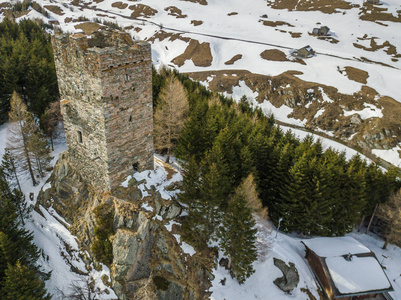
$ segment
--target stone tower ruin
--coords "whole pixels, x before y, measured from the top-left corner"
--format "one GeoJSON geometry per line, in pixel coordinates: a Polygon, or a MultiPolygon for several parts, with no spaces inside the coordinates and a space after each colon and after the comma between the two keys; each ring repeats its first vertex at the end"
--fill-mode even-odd
{"type": "Polygon", "coordinates": [[[153,168],[153,148],[152,73],[151,50],[150,44],[142,41],[133,41],[128,33],[105,30],[95,31],[90,37],[81,33],[69,34],[56,34],[52,39],[57,75],[61,99],[61,110],[63,117],[70,162],[80,173],[87,180],[96,187],[105,191],[110,190],[119,185],[127,176],[135,171],[140,171],[153,168]]]}

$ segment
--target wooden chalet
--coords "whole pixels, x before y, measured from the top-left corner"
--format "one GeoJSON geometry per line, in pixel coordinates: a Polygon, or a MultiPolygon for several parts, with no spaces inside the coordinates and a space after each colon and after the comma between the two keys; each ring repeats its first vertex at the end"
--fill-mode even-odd
{"type": "Polygon", "coordinates": [[[326,26],[322,26],[319,28],[314,28],[312,32],[313,35],[322,36],[327,36],[330,30],[330,28],[326,26]]]}
{"type": "Polygon", "coordinates": [[[355,300],[359,299],[370,300],[383,300],[392,299],[388,294],[389,291],[393,291],[392,285],[383,270],[374,253],[366,247],[351,237],[337,237],[327,238],[315,238],[302,241],[306,249],[306,258],[317,279],[329,300],[355,300]]]}
{"type": "Polygon", "coordinates": [[[296,57],[301,58],[307,58],[311,57],[315,55],[315,52],[309,45],[294,51],[293,55],[296,57]]]}

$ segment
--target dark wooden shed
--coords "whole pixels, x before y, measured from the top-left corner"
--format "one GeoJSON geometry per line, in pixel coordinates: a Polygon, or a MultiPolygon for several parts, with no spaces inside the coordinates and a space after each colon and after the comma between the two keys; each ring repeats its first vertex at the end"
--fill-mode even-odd
{"type": "Polygon", "coordinates": [[[392,286],[376,257],[369,249],[351,237],[334,237],[332,238],[315,238],[302,241],[306,249],[306,258],[320,285],[330,300],[354,300],[358,299],[371,300],[386,300],[389,291],[393,291],[392,286]]]}
{"type": "Polygon", "coordinates": [[[322,36],[327,36],[330,30],[330,28],[326,26],[322,26],[319,28],[314,28],[312,32],[313,35],[322,36]]]}
{"type": "Polygon", "coordinates": [[[294,56],[301,58],[307,58],[311,57],[315,55],[315,51],[308,45],[309,46],[306,46],[297,50],[294,54],[294,56]]]}

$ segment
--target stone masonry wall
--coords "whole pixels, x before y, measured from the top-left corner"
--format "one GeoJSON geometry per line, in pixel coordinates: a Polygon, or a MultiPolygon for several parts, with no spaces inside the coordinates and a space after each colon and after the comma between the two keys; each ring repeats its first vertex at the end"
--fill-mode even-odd
{"type": "Polygon", "coordinates": [[[52,40],[61,99],[61,104],[70,161],[73,165],[88,181],[104,190],[109,190],[119,185],[124,178],[133,172],[133,165],[137,162],[138,170],[153,169],[152,76],[151,52],[149,44],[142,42],[133,42],[127,33],[107,31],[99,31],[89,37],[82,34],[64,35],[55,35],[52,40]]]}

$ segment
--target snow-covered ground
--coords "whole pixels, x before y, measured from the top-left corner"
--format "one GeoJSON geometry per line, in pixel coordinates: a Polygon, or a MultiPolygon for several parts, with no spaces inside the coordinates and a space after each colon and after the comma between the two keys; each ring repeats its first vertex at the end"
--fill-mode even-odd
{"type": "MultiPolygon", "coordinates": [[[[259,235],[258,239],[263,239],[266,245],[269,245],[269,249],[266,255],[254,263],[255,272],[244,284],[240,285],[233,279],[225,268],[219,266],[214,272],[215,278],[212,283],[212,300],[221,300],[228,299],[232,300],[255,299],[271,299],[278,300],[303,299],[311,299],[300,289],[308,289],[318,299],[317,285],[314,278],[314,275],[305,258],[305,247],[301,242],[301,238],[281,233],[276,234],[275,230],[270,228],[270,224],[263,223],[259,222],[257,225],[259,232],[263,231],[269,233],[264,235],[259,235]],[[276,278],[282,277],[282,272],[274,265],[273,260],[274,257],[282,260],[288,264],[290,262],[294,263],[299,273],[300,280],[298,285],[291,294],[287,294],[281,291],[273,282],[276,278]],[[220,282],[226,277],[226,282],[224,286],[220,282]]],[[[369,235],[362,233],[354,232],[346,236],[351,236],[375,253],[380,263],[387,268],[384,270],[395,291],[389,293],[395,299],[401,299],[401,248],[392,245],[388,245],[387,250],[380,249],[383,245],[383,240],[373,235],[369,235]]]]}
{"type": "MultiPolygon", "coordinates": [[[[350,94],[359,91],[363,84],[349,79],[342,70],[348,66],[363,70],[369,74],[367,85],[375,89],[379,94],[390,96],[401,102],[399,83],[401,76],[401,62],[392,55],[386,42],[401,50],[401,41],[398,37],[401,27],[401,23],[388,21],[374,22],[360,20],[361,7],[356,7],[331,14],[325,14],[319,11],[293,11],[273,9],[263,0],[231,0],[229,6],[225,1],[208,0],[206,6],[190,1],[171,0],[167,2],[159,0],[142,0],[134,3],[148,6],[155,10],[154,15],[140,16],[138,21],[130,17],[132,12],[130,7],[133,3],[127,0],[118,1],[108,0],[99,2],[85,1],[90,7],[77,7],[65,0],[37,0],[41,6],[50,5],[58,6],[62,11],[62,15],[50,12],[51,20],[58,20],[62,29],[73,32],[77,23],[65,21],[69,19],[84,16],[90,20],[97,18],[118,23],[121,26],[135,26],[129,31],[136,39],[148,39],[161,29],[168,33],[180,33],[185,37],[209,43],[213,59],[211,65],[207,67],[195,66],[191,60],[187,60],[181,67],[173,66],[182,72],[230,69],[244,69],[254,73],[274,76],[290,70],[303,72],[298,77],[306,81],[310,81],[336,87],[340,92],[350,94]],[[297,49],[309,44],[317,53],[316,57],[306,60],[306,66],[290,61],[270,61],[263,59],[260,55],[265,49],[278,49],[286,54],[290,53],[291,49],[297,49]],[[332,37],[339,42],[335,43],[309,35],[313,28],[322,25],[328,26],[332,37]],[[372,37],[380,48],[375,51],[365,50],[354,45],[359,45],[369,49],[372,37]],[[223,64],[237,54],[242,54],[242,58],[231,65],[223,64]],[[172,14],[167,7],[175,7],[181,10],[182,17],[172,14]],[[282,22],[271,26],[263,25],[263,21],[273,22],[282,22]],[[203,22],[194,27],[193,20],[203,22]],[[293,37],[290,33],[298,33],[298,37],[293,37]],[[268,17],[262,18],[265,13],[268,17]]],[[[157,39],[152,46],[154,64],[159,65],[173,65],[171,60],[184,52],[188,43],[180,39],[167,39],[161,41],[157,39]]],[[[397,11],[400,7],[398,0],[386,0],[381,6],[394,16],[398,16],[397,11]]],[[[44,17],[35,11],[31,11],[25,18],[44,17]]],[[[349,0],[353,4],[362,6],[362,0],[349,0]]]]}

